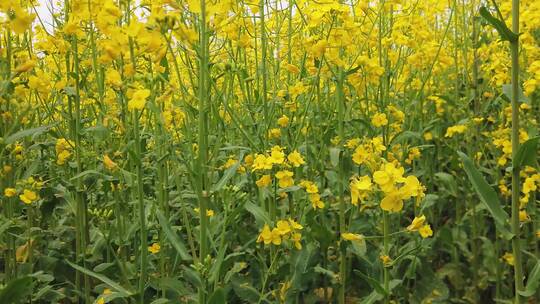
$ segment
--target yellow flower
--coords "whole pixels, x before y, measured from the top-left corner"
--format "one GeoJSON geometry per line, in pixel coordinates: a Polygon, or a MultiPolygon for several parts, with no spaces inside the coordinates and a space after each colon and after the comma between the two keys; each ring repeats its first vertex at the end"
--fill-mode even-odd
{"type": "Polygon", "coordinates": [[[289,119],[286,115],[282,115],[277,121],[278,125],[283,128],[287,127],[289,123],[289,119]]]}
{"type": "Polygon", "coordinates": [[[503,255],[502,259],[503,258],[506,263],[512,266],[514,265],[514,257],[512,253],[508,252],[507,252],[503,255]]]}
{"type": "Polygon", "coordinates": [[[266,223],[258,237],[257,242],[264,242],[265,245],[273,244],[276,245],[280,245],[281,243],[281,236],[278,230],[275,228],[271,231],[270,228],[266,223]]]}
{"type": "Polygon", "coordinates": [[[388,120],[385,113],[376,113],[372,118],[371,123],[372,121],[373,126],[378,127],[386,126],[388,124],[388,120]]]}
{"type": "Polygon", "coordinates": [[[299,152],[295,150],[289,154],[287,158],[290,163],[295,167],[298,167],[306,163],[299,152]]]}
{"type": "Polygon", "coordinates": [[[113,161],[112,160],[108,155],[104,155],[103,158],[103,164],[108,170],[113,171],[117,169],[118,168],[117,164],[113,161]]]}
{"type": "Polygon", "coordinates": [[[131,99],[129,100],[128,105],[128,110],[143,110],[146,102],[146,99],[150,96],[151,92],[150,90],[146,89],[141,89],[134,92],[131,99]]]}
{"type": "MultiPolygon", "coordinates": [[[[207,217],[211,217],[215,215],[214,211],[211,209],[207,209],[206,212],[207,217]]],[[[197,215],[200,215],[200,209],[198,208],[194,208],[195,213],[197,213],[197,215]]]]}
{"type": "Polygon", "coordinates": [[[148,251],[152,253],[152,254],[156,254],[160,252],[161,246],[157,243],[153,243],[152,245],[148,247],[148,251]]]}
{"type": "Polygon", "coordinates": [[[348,233],[343,233],[342,236],[343,239],[349,241],[358,241],[362,240],[364,236],[360,234],[349,233],[347,232],[348,233]]]}
{"type": "Polygon", "coordinates": [[[16,189],[12,188],[5,188],[4,191],[4,195],[7,197],[12,197],[16,195],[16,189]]]}
{"type": "Polygon", "coordinates": [[[20,65],[15,68],[15,72],[20,73],[26,72],[31,70],[35,67],[36,63],[36,61],[34,60],[29,60],[24,63],[20,65]]]}
{"type": "Polygon", "coordinates": [[[37,201],[39,197],[38,196],[34,191],[25,189],[23,192],[23,194],[19,195],[19,197],[23,203],[27,204],[31,204],[32,202],[37,201]]]}
{"type": "Polygon", "coordinates": [[[261,178],[256,181],[256,185],[260,188],[262,188],[266,187],[271,184],[272,180],[271,176],[269,175],[263,175],[261,178]]]}
{"type": "Polygon", "coordinates": [[[419,232],[422,238],[426,238],[432,236],[433,234],[433,232],[429,224],[427,224],[423,226],[419,229],[419,232]]]}
{"type": "Polygon", "coordinates": [[[363,176],[359,178],[357,177],[353,178],[350,184],[351,198],[351,203],[354,205],[358,205],[359,201],[363,199],[367,196],[367,192],[371,190],[372,185],[371,178],[368,176],[363,176]]]}
{"type": "Polygon", "coordinates": [[[291,232],[291,228],[288,221],[284,220],[279,220],[276,225],[277,232],[282,236],[291,232]]]}
{"type": "Polygon", "coordinates": [[[391,265],[392,261],[392,259],[387,255],[382,255],[379,257],[382,262],[385,268],[386,267],[387,267],[391,265]]]}
{"type": "Polygon", "coordinates": [[[456,125],[448,128],[445,135],[446,138],[451,138],[455,135],[453,134],[462,134],[467,130],[467,126],[463,125],[456,125]]]}
{"type": "Polygon", "coordinates": [[[426,217],[423,215],[419,216],[421,217],[415,217],[412,222],[407,228],[408,231],[416,231],[420,229],[424,224],[426,220],[426,217]]]}
{"type": "Polygon", "coordinates": [[[301,233],[296,232],[291,235],[291,241],[294,242],[294,245],[297,250],[301,250],[302,249],[302,245],[300,241],[301,239],[301,233]]]}
{"type": "Polygon", "coordinates": [[[394,192],[395,193],[390,193],[385,196],[382,200],[380,204],[381,209],[391,212],[398,212],[402,210],[403,206],[403,201],[400,195],[399,194],[394,192]]]}
{"type": "Polygon", "coordinates": [[[526,222],[530,221],[530,218],[526,211],[527,210],[520,210],[519,213],[519,218],[520,222],[526,222]]]}
{"type": "Polygon", "coordinates": [[[276,145],[277,146],[272,147],[269,159],[272,163],[273,164],[283,164],[285,160],[285,155],[283,152],[281,147],[276,145]]]}
{"type": "Polygon", "coordinates": [[[292,178],[294,174],[293,172],[286,170],[280,170],[282,171],[278,171],[275,175],[278,180],[278,184],[280,188],[285,188],[290,187],[294,185],[294,179],[292,178]]]}

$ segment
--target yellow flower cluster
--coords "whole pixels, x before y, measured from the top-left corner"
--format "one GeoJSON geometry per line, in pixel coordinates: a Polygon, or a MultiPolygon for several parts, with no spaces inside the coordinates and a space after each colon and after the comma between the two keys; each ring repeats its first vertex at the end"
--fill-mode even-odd
{"type": "Polygon", "coordinates": [[[287,220],[279,220],[276,224],[276,228],[275,226],[272,230],[269,225],[265,224],[257,239],[258,243],[262,242],[266,245],[272,244],[277,246],[281,245],[285,241],[290,241],[294,246],[298,250],[302,249],[301,238],[301,234],[300,230],[304,227],[292,219],[287,220]]]}

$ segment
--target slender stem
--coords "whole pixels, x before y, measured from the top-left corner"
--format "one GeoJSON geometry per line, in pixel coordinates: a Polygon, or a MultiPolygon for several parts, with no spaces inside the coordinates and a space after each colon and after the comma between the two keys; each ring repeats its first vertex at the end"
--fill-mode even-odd
{"type": "MultiPolygon", "coordinates": [[[[515,303],[520,304],[522,301],[519,291],[524,290],[521,252],[520,247],[520,233],[519,210],[520,182],[520,167],[514,166],[512,173],[512,202],[511,229],[514,236],[512,240],[512,245],[514,260],[515,303]]],[[[519,36],[510,44],[512,65],[511,73],[512,89],[512,97],[511,101],[512,113],[512,131],[511,135],[512,147],[512,159],[515,159],[517,153],[519,148],[519,106],[518,102],[519,84],[519,36]]],[[[512,0],[512,31],[519,35],[519,0],[512,0]]]]}
{"type": "MultiPolygon", "coordinates": [[[[338,125],[338,129],[340,141],[340,146],[345,136],[344,127],[345,100],[344,91],[344,81],[345,75],[343,68],[339,67],[339,72],[336,91],[337,91],[337,103],[339,124],[338,125]]],[[[344,198],[344,190],[343,181],[347,180],[345,169],[341,160],[339,166],[339,181],[338,185],[339,201],[339,226],[340,236],[346,233],[345,213],[346,211],[346,206],[344,198]]],[[[340,271],[339,301],[340,304],[345,304],[346,279],[346,246],[340,246],[340,271]]]]}
{"type": "Polygon", "coordinates": [[[147,275],[147,237],[146,220],[143,187],[142,156],[140,135],[139,114],[136,109],[133,113],[135,140],[136,165],[137,185],[137,189],[138,209],[141,233],[140,234],[140,260],[141,264],[140,267],[139,290],[139,303],[144,304],[144,293],[147,275]]]}

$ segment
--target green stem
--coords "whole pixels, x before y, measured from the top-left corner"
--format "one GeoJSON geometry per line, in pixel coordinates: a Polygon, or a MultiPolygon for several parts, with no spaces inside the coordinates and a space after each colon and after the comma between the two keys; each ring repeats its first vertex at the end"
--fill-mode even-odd
{"type": "MultiPolygon", "coordinates": [[[[208,223],[207,210],[209,201],[208,184],[208,176],[206,171],[208,166],[208,129],[209,87],[208,83],[209,75],[209,44],[207,32],[206,15],[206,0],[200,0],[201,12],[199,18],[199,74],[198,103],[198,156],[196,165],[198,177],[198,197],[200,221],[199,260],[203,265],[208,253],[208,241],[207,237],[208,223]]],[[[205,303],[206,295],[206,279],[202,278],[202,285],[198,292],[199,296],[199,303],[205,303]]]]}
{"type": "MultiPolygon", "coordinates": [[[[515,303],[518,304],[522,302],[519,292],[524,289],[522,263],[520,244],[519,200],[520,192],[520,167],[514,166],[512,173],[512,202],[511,229],[514,236],[512,240],[512,246],[514,259],[515,303]]],[[[512,97],[511,101],[512,113],[512,131],[511,135],[512,147],[512,158],[514,161],[519,148],[519,105],[518,101],[519,85],[519,35],[510,45],[512,65],[511,73],[512,87],[512,97]]],[[[512,31],[517,34],[519,33],[519,0],[512,0],[512,31]]]]}
{"type": "Polygon", "coordinates": [[[144,293],[147,275],[147,237],[146,220],[144,200],[143,185],[142,155],[140,135],[139,114],[136,109],[133,113],[135,140],[136,167],[137,183],[137,189],[138,209],[141,233],[140,234],[140,260],[141,264],[140,267],[139,290],[139,303],[144,304],[144,293]]]}

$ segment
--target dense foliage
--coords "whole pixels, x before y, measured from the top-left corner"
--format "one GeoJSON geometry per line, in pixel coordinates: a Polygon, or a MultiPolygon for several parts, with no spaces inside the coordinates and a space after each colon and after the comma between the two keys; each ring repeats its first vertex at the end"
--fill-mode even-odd
{"type": "Polygon", "coordinates": [[[345,1],[119,0],[1,0],[0,9],[0,303],[537,303],[540,278],[538,137],[540,82],[540,1],[410,0],[345,1]]]}

